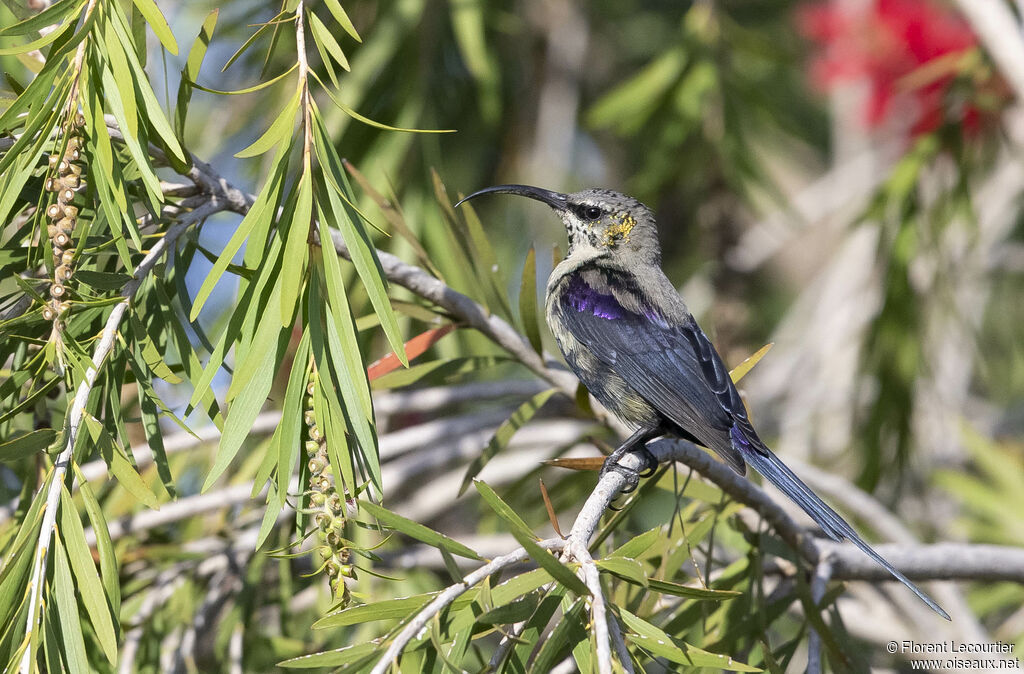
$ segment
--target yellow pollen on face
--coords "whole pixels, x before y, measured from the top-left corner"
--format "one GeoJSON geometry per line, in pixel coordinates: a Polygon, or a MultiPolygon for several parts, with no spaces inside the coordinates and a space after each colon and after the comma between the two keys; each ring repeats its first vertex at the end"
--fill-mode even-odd
{"type": "Polygon", "coordinates": [[[628,242],[630,232],[636,225],[636,220],[628,212],[624,212],[617,215],[618,221],[606,227],[602,234],[602,244],[605,246],[610,246],[620,241],[628,242]]]}

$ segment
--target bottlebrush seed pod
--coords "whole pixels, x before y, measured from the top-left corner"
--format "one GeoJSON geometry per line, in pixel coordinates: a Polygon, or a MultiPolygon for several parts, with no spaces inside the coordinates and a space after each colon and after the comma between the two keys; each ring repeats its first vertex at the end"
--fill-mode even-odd
{"type": "Polygon", "coordinates": [[[318,513],[315,517],[315,522],[318,529],[325,531],[329,528],[331,519],[327,514],[323,513],[318,513]]]}
{"type": "Polygon", "coordinates": [[[67,168],[62,170],[62,174],[69,174],[77,176],[81,176],[83,170],[81,166],[76,164],[72,164],[65,162],[67,164],[67,168]]]}
{"type": "Polygon", "coordinates": [[[67,149],[70,153],[70,151],[76,150],[81,146],[81,142],[78,136],[70,136],[67,145],[67,149]]]}
{"type": "Polygon", "coordinates": [[[80,178],[76,175],[65,175],[61,180],[62,186],[70,190],[76,190],[80,185],[80,178]]]}
{"type": "Polygon", "coordinates": [[[326,539],[326,543],[331,547],[335,549],[339,547],[342,542],[341,538],[335,531],[331,531],[327,533],[326,539]]]}
{"type": "Polygon", "coordinates": [[[319,442],[323,437],[316,425],[309,427],[309,434],[310,438],[314,441],[319,442]]]}
{"type": "Polygon", "coordinates": [[[310,473],[315,476],[320,474],[324,469],[326,467],[323,459],[319,457],[315,457],[309,460],[308,466],[310,473]]]}
{"type": "Polygon", "coordinates": [[[76,221],[74,218],[66,217],[54,223],[58,230],[64,232],[70,236],[73,232],[76,225],[76,221]]]}
{"type": "Polygon", "coordinates": [[[61,160],[59,156],[55,154],[51,154],[48,158],[48,164],[50,168],[56,167],[61,160]]]}
{"type": "Polygon", "coordinates": [[[56,183],[53,178],[47,178],[45,185],[45,191],[52,192],[57,191],[58,187],[56,183]]]}
{"type": "Polygon", "coordinates": [[[71,250],[66,250],[61,254],[60,259],[61,264],[65,265],[69,265],[72,263],[74,256],[74,252],[71,250]]]}
{"type": "Polygon", "coordinates": [[[67,247],[70,244],[71,240],[69,235],[63,232],[58,232],[53,238],[53,244],[61,249],[61,255],[63,255],[63,249],[67,247]]]}
{"type": "Polygon", "coordinates": [[[70,151],[67,156],[73,161],[77,161],[80,159],[81,155],[78,149],[73,149],[75,150],[70,151]]]}
{"type": "Polygon", "coordinates": [[[47,226],[47,232],[48,238],[53,239],[59,231],[60,231],[56,225],[51,224],[47,226]]]}
{"type": "Polygon", "coordinates": [[[65,205],[63,208],[64,215],[68,218],[73,219],[77,218],[79,211],[77,207],[70,205],[65,205]]]}
{"type": "Polygon", "coordinates": [[[308,396],[313,396],[315,391],[315,383],[311,381],[307,384],[306,391],[308,396]]]}
{"type": "Polygon", "coordinates": [[[304,419],[307,426],[311,426],[315,425],[316,421],[315,414],[312,410],[306,410],[304,414],[304,419]]]}
{"type": "Polygon", "coordinates": [[[319,447],[319,443],[313,440],[309,440],[305,442],[305,447],[307,454],[312,455],[318,451],[319,447]]]}
{"type": "Polygon", "coordinates": [[[318,491],[313,491],[310,495],[310,501],[314,506],[318,507],[322,507],[326,500],[326,496],[322,493],[318,491]]]}
{"type": "Polygon", "coordinates": [[[69,202],[73,201],[75,193],[73,189],[64,189],[61,195],[62,201],[69,202]]]}
{"type": "Polygon", "coordinates": [[[55,220],[59,219],[61,215],[65,212],[60,204],[53,204],[48,207],[46,212],[48,217],[55,220]]]}
{"type": "Polygon", "coordinates": [[[52,321],[56,318],[56,314],[50,306],[44,306],[42,313],[43,318],[47,321],[52,321]]]}
{"type": "Polygon", "coordinates": [[[333,488],[333,481],[330,475],[325,473],[318,478],[317,485],[320,491],[326,492],[333,488]]]}
{"type": "Polygon", "coordinates": [[[72,275],[72,270],[70,266],[62,264],[56,268],[55,272],[55,276],[58,280],[63,281],[69,280],[72,275]]]}
{"type": "Polygon", "coordinates": [[[58,304],[58,314],[62,315],[66,313],[70,308],[70,303],[65,301],[58,304]]]}
{"type": "Polygon", "coordinates": [[[66,290],[62,284],[58,283],[54,283],[50,288],[50,293],[52,297],[57,298],[64,296],[66,290]]]}
{"type": "Polygon", "coordinates": [[[85,119],[83,113],[77,112],[74,119],[74,124],[78,127],[84,127],[85,123],[85,119]]]}
{"type": "Polygon", "coordinates": [[[340,497],[337,493],[333,493],[327,500],[327,504],[333,514],[337,515],[341,513],[343,508],[343,504],[340,497]]]}
{"type": "Polygon", "coordinates": [[[337,564],[331,561],[328,561],[325,566],[325,570],[328,576],[333,577],[331,578],[338,576],[340,570],[337,564]]]}

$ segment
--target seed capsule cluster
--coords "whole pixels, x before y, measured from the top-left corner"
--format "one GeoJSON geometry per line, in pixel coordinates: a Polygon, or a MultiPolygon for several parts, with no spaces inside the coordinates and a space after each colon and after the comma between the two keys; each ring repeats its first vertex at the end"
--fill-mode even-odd
{"type": "Polygon", "coordinates": [[[326,573],[335,598],[347,603],[350,597],[345,578],[355,579],[355,568],[350,562],[351,554],[343,534],[348,512],[355,510],[355,501],[339,492],[335,487],[333,472],[330,465],[326,439],[317,425],[313,402],[316,383],[316,371],[310,373],[307,384],[304,417],[308,430],[308,439],[305,444],[310,475],[309,482],[309,507],[316,525],[320,553],[323,558],[323,569],[326,573]]]}
{"type": "Polygon", "coordinates": [[[78,113],[70,130],[64,155],[51,154],[49,158],[50,176],[44,185],[47,191],[56,193],[56,201],[47,207],[46,215],[49,220],[47,233],[52,245],[54,258],[54,278],[50,290],[50,300],[43,309],[43,317],[57,326],[70,307],[66,299],[67,291],[66,285],[73,275],[74,248],[72,238],[80,209],[73,203],[77,192],[84,187],[83,170],[82,137],[80,131],[85,119],[78,113]]]}

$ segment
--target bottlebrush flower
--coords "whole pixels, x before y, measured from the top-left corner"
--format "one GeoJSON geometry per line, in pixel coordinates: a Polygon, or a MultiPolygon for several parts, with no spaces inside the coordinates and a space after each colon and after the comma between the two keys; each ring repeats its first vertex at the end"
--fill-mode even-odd
{"type": "Polygon", "coordinates": [[[827,91],[844,82],[866,81],[870,89],[864,112],[865,123],[871,128],[877,128],[897,114],[909,116],[909,134],[916,136],[933,131],[943,123],[959,123],[966,134],[975,133],[995,118],[995,113],[1009,98],[1004,82],[980,65],[969,72],[964,68],[966,58],[977,46],[977,40],[966,21],[949,9],[927,0],[874,0],[866,6],[848,12],[839,2],[827,1],[803,6],[796,17],[800,32],[815,44],[810,75],[815,86],[827,91]]]}

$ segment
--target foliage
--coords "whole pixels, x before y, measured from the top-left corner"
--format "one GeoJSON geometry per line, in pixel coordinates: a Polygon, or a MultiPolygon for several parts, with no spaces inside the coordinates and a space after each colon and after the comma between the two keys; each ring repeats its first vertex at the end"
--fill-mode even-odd
{"type": "MultiPolygon", "coordinates": [[[[782,333],[769,359],[765,347],[732,372],[760,398],[750,405],[760,428],[778,428],[784,457],[794,429],[819,424],[841,439],[836,454],[810,452],[892,505],[928,503],[930,481],[957,503],[945,519],[919,523],[924,535],[1021,546],[1020,528],[1005,505],[1020,500],[1019,441],[992,441],[992,426],[968,417],[979,407],[1009,423],[1024,368],[1014,330],[1019,280],[993,252],[1019,239],[1019,219],[1007,216],[1020,194],[1000,123],[1009,91],[964,23],[936,9],[957,31],[936,59],[916,53],[887,60],[865,50],[856,76],[882,85],[887,118],[906,96],[927,107],[900,128],[843,128],[807,88],[807,57],[864,27],[791,2],[523,3],[340,0],[170,5],[149,0],[58,0],[37,11],[5,1],[0,27],[0,368],[0,661],[6,671],[266,671],[274,667],[384,672],[402,639],[401,671],[547,671],[568,660],[584,672],[603,667],[600,611],[605,611],[618,667],[780,672],[803,667],[804,644],[817,643],[833,671],[856,671],[889,662],[860,627],[842,622],[843,585],[812,591],[805,557],[720,486],[683,467],[662,469],[608,513],[582,551],[559,532],[594,490],[593,457],[615,441],[615,427],[551,358],[537,282],[561,258],[555,236],[522,225],[521,211],[453,209],[453,194],[541,173],[567,189],[601,180],[636,194],[659,212],[667,269],[733,363],[782,333]],[[825,287],[851,241],[871,230],[870,291],[844,344],[802,288],[825,287]],[[865,136],[881,158],[866,189],[841,184],[835,210],[808,214],[796,189],[840,152],[844,134],[865,136]],[[800,362],[810,362],[848,413],[845,423],[811,418],[800,362]],[[735,262],[767,228],[754,214],[780,211],[791,225],[769,266],[735,262]],[[929,444],[938,419],[956,427],[944,469],[929,444]],[[792,36],[809,15],[817,19],[810,46],[792,36]],[[554,157],[541,144],[569,138],[554,157]],[[841,223],[813,228],[842,209],[841,223]],[[781,376],[773,363],[799,363],[781,376]]],[[[978,582],[967,593],[972,608],[996,637],[1021,644],[1018,587],[978,582]]],[[[908,30],[900,4],[885,1],[873,19],[908,30]]]]}

